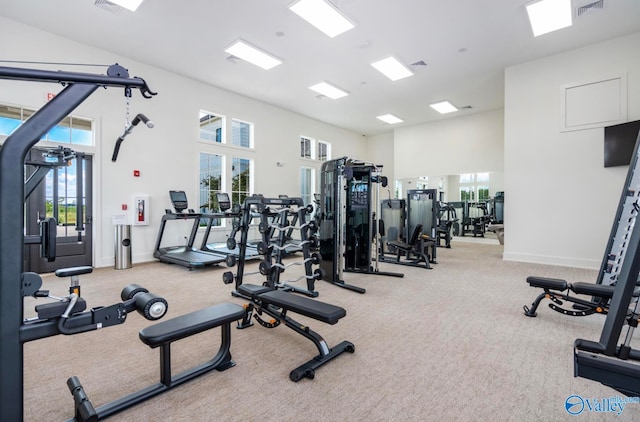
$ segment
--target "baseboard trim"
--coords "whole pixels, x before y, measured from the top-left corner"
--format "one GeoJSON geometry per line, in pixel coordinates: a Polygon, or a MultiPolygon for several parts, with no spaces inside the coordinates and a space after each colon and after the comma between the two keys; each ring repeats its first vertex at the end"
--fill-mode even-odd
{"type": "Polygon", "coordinates": [[[601,261],[596,260],[577,258],[537,255],[507,252],[503,252],[503,261],[509,261],[531,263],[535,264],[552,265],[577,268],[596,270],[600,269],[601,261]]]}

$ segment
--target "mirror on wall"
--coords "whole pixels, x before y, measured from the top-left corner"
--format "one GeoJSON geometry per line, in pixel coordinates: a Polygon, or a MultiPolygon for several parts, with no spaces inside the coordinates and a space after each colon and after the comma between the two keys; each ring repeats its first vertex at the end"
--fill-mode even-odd
{"type": "Polygon", "coordinates": [[[468,173],[449,175],[437,175],[419,176],[396,180],[394,185],[389,184],[388,189],[392,198],[404,198],[408,190],[417,189],[437,189],[439,193],[439,200],[446,202],[483,201],[494,197],[496,192],[504,191],[504,172],[480,172],[476,173],[468,173]]]}

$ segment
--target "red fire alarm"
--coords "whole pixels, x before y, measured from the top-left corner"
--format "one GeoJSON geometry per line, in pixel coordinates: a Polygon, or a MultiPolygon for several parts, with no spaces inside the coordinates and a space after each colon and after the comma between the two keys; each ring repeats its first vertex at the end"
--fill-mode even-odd
{"type": "Polygon", "coordinates": [[[123,211],[126,211],[128,208],[127,204],[122,204],[121,207],[123,211]]]}
{"type": "Polygon", "coordinates": [[[138,170],[133,170],[133,176],[135,177],[139,177],[140,175],[140,171],[138,170]]]}

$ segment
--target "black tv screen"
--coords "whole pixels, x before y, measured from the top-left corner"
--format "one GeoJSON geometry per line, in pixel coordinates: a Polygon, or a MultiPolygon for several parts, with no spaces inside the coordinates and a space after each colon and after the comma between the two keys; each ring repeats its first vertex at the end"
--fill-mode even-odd
{"type": "Polygon", "coordinates": [[[626,123],[605,127],[604,135],[604,167],[626,166],[630,164],[636,142],[638,138],[640,130],[640,120],[626,123]]]}

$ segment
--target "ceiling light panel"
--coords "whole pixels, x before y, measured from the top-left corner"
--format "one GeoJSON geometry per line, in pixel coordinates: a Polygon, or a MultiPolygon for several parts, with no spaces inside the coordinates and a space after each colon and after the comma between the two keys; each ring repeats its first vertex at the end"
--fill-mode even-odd
{"type": "Polygon", "coordinates": [[[330,3],[324,0],[300,0],[293,3],[289,8],[295,13],[315,27],[327,35],[332,38],[345,32],[355,27],[353,23],[336,8],[330,3]]]}
{"type": "Polygon", "coordinates": [[[139,7],[143,0],[109,0],[109,2],[118,5],[131,11],[135,12],[138,7],[139,7]]]}
{"type": "Polygon", "coordinates": [[[242,40],[238,40],[224,51],[234,56],[251,63],[264,69],[268,70],[282,63],[282,61],[242,40]]]}
{"type": "Polygon", "coordinates": [[[449,102],[448,101],[444,101],[438,103],[430,104],[430,107],[442,114],[445,114],[458,111],[458,109],[449,102]]]}
{"type": "Polygon", "coordinates": [[[392,114],[384,114],[386,115],[377,116],[378,119],[383,121],[386,123],[391,124],[395,124],[403,122],[403,120],[392,114]]]}
{"type": "Polygon", "coordinates": [[[337,99],[348,95],[348,93],[326,82],[321,82],[308,88],[310,89],[332,99],[337,99]]]}
{"type": "Polygon", "coordinates": [[[564,28],[572,25],[572,17],[571,0],[541,0],[529,3],[526,6],[534,36],[538,36],[544,34],[564,28]]]}
{"type": "Polygon", "coordinates": [[[394,81],[408,77],[413,75],[413,72],[412,72],[392,56],[387,58],[373,63],[371,65],[390,79],[394,81]]]}

